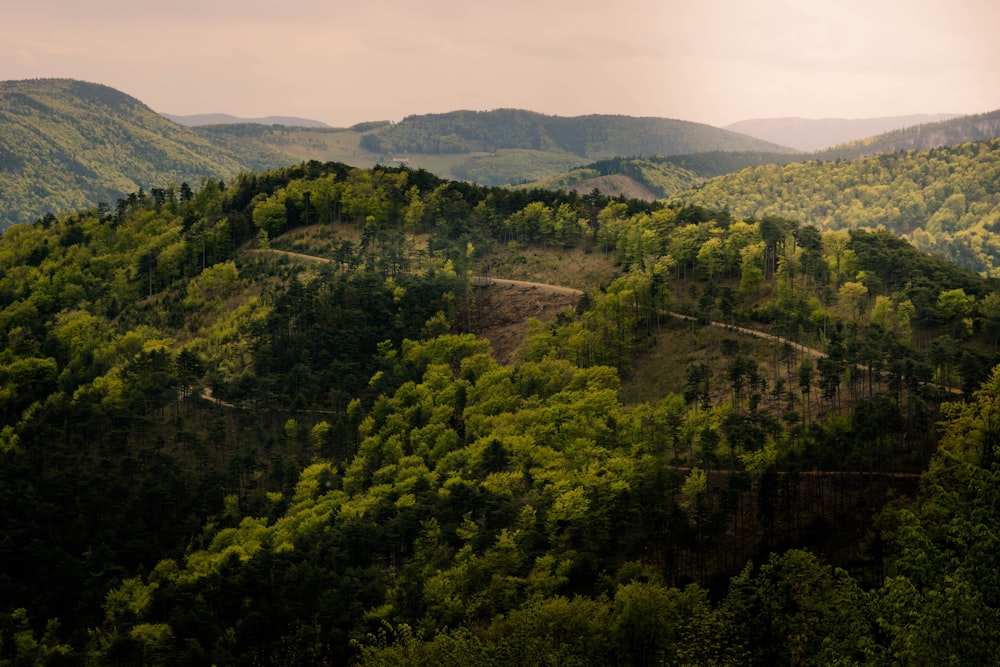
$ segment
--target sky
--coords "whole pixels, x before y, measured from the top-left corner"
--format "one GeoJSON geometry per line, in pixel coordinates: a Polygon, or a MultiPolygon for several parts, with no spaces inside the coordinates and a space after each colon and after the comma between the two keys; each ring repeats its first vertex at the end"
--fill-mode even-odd
{"type": "Polygon", "coordinates": [[[243,117],[298,116],[340,127],[371,120],[399,120],[408,115],[472,109],[520,108],[553,115],[616,114],[673,118],[723,126],[743,119],[797,116],[809,118],[865,118],[923,113],[982,113],[1000,108],[1000,2],[989,0],[411,0],[32,0],[6,3],[0,11],[0,80],[59,77],[106,84],[139,99],[158,112],[184,115],[221,112],[243,117]]]}

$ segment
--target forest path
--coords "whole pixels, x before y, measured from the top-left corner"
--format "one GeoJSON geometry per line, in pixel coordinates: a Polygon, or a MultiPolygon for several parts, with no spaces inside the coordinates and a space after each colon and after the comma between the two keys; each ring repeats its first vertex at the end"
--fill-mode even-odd
{"type": "MultiPolygon", "coordinates": [[[[816,359],[828,357],[827,353],[815,348],[812,348],[792,340],[760,330],[728,324],[723,322],[715,321],[709,321],[708,325],[728,331],[735,332],[781,344],[787,344],[802,353],[816,359]]],[[[698,318],[674,312],[668,312],[667,314],[674,318],[689,321],[698,322],[698,318]]]]}
{"type": "MultiPolygon", "coordinates": [[[[533,317],[544,320],[554,317],[555,311],[572,304],[557,297],[582,297],[584,292],[578,289],[554,284],[489,277],[477,276],[473,278],[476,288],[513,288],[511,293],[530,302],[523,307],[512,308],[514,312],[506,313],[494,312],[489,322],[485,323],[481,335],[490,340],[499,359],[504,362],[512,360],[514,351],[510,345],[516,346],[523,338],[523,331],[517,336],[518,320],[533,317]]],[[[710,326],[782,344],[788,344],[801,353],[817,359],[827,357],[825,352],[761,330],[732,325],[717,321],[709,321],[710,326]]],[[[250,252],[284,256],[310,262],[335,263],[334,259],[290,251],[269,248],[254,250],[250,252]]],[[[675,312],[666,312],[670,317],[687,321],[698,321],[695,317],[675,312]]],[[[490,301],[490,311],[497,311],[500,305],[490,301]]]]}

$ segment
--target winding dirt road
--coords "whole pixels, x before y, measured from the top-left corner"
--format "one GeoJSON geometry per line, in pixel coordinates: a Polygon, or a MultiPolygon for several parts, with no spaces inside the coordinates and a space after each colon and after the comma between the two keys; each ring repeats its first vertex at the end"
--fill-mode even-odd
{"type": "MultiPolygon", "coordinates": [[[[473,278],[474,286],[481,289],[498,288],[515,288],[519,290],[536,290],[540,293],[565,297],[581,297],[585,292],[575,288],[545,283],[489,277],[477,276],[473,278]]],[[[730,325],[723,322],[709,321],[710,326],[783,344],[787,343],[800,352],[815,358],[823,358],[827,356],[824,352],[764,331],[743,327],[730,325]]],[[[284,256],[304,261],[323,263],[336,263],[333,259],[289,251],[270,248],[253,250],[250,252],[284,256]]],[[[528,311],[527,316],[538,316],[554,309],[560,309],[570,304],[558,302],[553,304],[537,303],[533,313],[528,311]]],[[[494,328],[508,329],[516,323],[509,318],[500,318],[505,321],[491,323],[494,328]]],[[[670,317],[687,321],[698,321],[694,317],[675,312],[667,312],[670,317]]],[[[500,349],[500,357],[510,357],[513,352],[500,349]]],[[[509,344],[500,343],[502,348],[507,348],[509,344]]],[[[519,314],[524,314],[524,309],[520,309],[519,314]]],[[[485,334],[486,339],[492,337],[485,334]]]]}

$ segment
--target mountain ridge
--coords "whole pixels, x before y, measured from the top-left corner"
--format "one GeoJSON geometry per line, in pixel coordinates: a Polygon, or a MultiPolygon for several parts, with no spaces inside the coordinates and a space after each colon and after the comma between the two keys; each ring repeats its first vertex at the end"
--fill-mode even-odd
{"type": "Polygon", "coordinates": [[[236,116],[226,113],[210,113],[183,115],[161,113],[162,116],[176,123],[189,127],[196,127],[208,125],[233,124],[247,124],[280,125],[295,127],[330,128],[331,126],[321,121],[317,120],[292,116],[274,115],[250,118],[236,116]]]}
{"type": "Polygon", "coordinates": [[[812,152],[857,140],[909,127],[958,118],[964,114],[945,113],[923,114],[862,118],[820,118],[786,117],[749,119],[723,126],[723,128],[765,140],[789,146],[805,152],[812,152]]]}
{"type": "Polygon", "coordinates": [[[548,115],[521,109],[496,109],[489,111],[460,110],[441,114],[411,115],[377,133],[365,135],[361,146],[376,154],[439,152],[490,152],[509,148],[555,149],[581,157],[601,159],[625,155],[670,155],[722,150],[756,150],[782,153],[790,152],[788,148],[702,123],[667,118],[596,114],[569,117],[548,115]]]}

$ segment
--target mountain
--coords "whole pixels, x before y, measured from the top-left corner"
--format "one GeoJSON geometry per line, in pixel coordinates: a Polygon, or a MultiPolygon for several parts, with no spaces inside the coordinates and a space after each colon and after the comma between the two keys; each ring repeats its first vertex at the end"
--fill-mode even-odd
{"type": "Polygon", "coordinates": [[[281,125],[295,127],[325,128],[330,126],[320,121],[290,116],[271,116],[256,118],[244,118],[222,113],[183,115],[177,115],[162,113],[165,118],[179,124],[190,127],[195,127],[208,125],[239,124],[281,125]]]}
{"type": "Polygon", "coordinates": [[[400,123],[364,137],[362,145],[372,153],[389,155],[412,153],[463,153],[492,152],[504,149],[521,149],[563,152],[583,158],[597,159],[633,155],[676,155],[717,150],[789,152],[789,148],[704,124],[662,118],[607,115],[590,115],[574,117],[551,116],[517,109],[500,109],[491,111],[461,111],[405,117],[400,123]]]}
{"type": "Polygon", "coordinates": [[[162,188],[187,182],[193,186],[205,178],[229,178],[242,171],[294,163],[295,159],[255,143],[251,144],[234,137],[226,147],[160,116],[137,99],[104,85],[66,79],[38,79],[0,82],[0,228],[38,218],[47,212],[59,213],[104,202],[113,205],[116,200],[140,189],[162,188]]]}
{"type": "Polygon", "coordinates": [[[946,120],[959,116],[959,114],[918,114],[911,115],[861,119],[841,119],[837,118],[811,119],[796,117],[757,119],[746,120],[724,126],[724,129],[794,148],[801,151],[810,152],[908,127],[946,120]]]}

